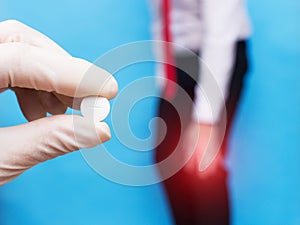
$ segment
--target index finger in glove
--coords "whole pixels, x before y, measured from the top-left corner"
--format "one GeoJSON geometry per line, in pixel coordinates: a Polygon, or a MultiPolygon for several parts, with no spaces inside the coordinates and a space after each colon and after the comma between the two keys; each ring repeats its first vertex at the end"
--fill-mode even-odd
{"type": "Polygon", "coordinates": [[[47,50],[19,43],[8,43],[0,45],[0,58],[6,59],[0,61],[0,87],[20,87],[52,92],[72,97],[82,97],[94,95],[105,97],[109,99],[113,98],[116,95],[118,87],[116,81],[111,74],[95,65],[90,63],[83,59],[66,56],[47,51],[47,50]]]}

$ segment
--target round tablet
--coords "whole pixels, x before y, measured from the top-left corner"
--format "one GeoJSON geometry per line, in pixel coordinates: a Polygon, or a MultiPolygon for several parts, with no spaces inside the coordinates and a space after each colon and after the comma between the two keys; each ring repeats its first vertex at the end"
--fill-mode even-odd
{"type": "Polygon", "coordinates": [[[101,97],[91,96],[92,97],[87,97],[82,100],[80,108],[81,110],[82,115],[86,118],[88,118],[92,119],[96,122],[103,121],[108,115],[110,111],[110,105],[109,101],[105,98],[101,97]]]}

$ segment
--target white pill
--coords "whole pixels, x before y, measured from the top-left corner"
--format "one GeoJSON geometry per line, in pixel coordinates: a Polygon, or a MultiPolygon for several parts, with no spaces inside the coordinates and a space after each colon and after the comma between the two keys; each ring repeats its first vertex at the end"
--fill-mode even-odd
{"type": "Polygon", "coordinates": [[[92,119],[96,122],[103,121],[108,115],[110,111],[110,105],[109,101],[105,98],[101,97],[91,96],[92,97],[87,97],[82,100],[80,108],[81,109],[81,113],[85,118],[92,119]]]}

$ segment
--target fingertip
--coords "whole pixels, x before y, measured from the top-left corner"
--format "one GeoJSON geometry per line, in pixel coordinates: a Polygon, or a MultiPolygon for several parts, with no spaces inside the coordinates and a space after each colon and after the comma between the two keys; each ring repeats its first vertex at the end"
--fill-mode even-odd
{"type": "Polygon", "coordinates": [[[111,99],[115,97],[117,95],[118,91],[118,84],[115,78],[114,77],[110,78],[112,79],[111,84],[112,82],[111,87],[111,91],[110,95],[111,94],[109,99],[111,99]]]}
{"type": "Polygon", "coordinates": [[[118,91],[118,84],[116,80],[113,76],[110,76],[103,86],[103,87],[99,94],[100,96],[105,97],[109,99],[111,99],[115,97],[117,95],[118,91]]]}
{"type": "Polygon", "coordinates": [[[74,83],[70,86],[76,86],[76,91],[75,96],[71,95],[71,96],[76,97],[80,97],[80,98],[88,96],[99,96],[104,97],[108,99],[115,97],[118,91],[118,84],[116,80],[111,73],[95,64],[93,64],[83,59],[77,58],[73,58],[73,62],[75,63],[73,67],[79,67],[76,70],[77,78],[79,79],[74,79],[74,83]],[[77,72],[81,71],[81,73],[77,72]]]}
{"type": "Polygon", "coordinates": [[[98,122],[96,125],[96,129],[99,137],[101,140],[101,142],[105,142],[111,139],[111,132],[109,126],[104,122],[98,122]]]}

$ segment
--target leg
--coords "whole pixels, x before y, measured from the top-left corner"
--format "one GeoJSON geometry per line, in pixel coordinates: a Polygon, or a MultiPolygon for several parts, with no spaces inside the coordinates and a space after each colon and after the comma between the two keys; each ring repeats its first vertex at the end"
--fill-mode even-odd
{"type": "MultiPolygon", "coordinates": [[[[202,178],[197,177],[193,174],[188,174],[182,170],[164,182],[167,194],[174,217],[177,225],[228,225],[230,222],[230,212],[227,182],[227,171],[222,165],[218,165],[217,169],[213,171],[210,175],[202,178]]],[[[159,110],[159,116],[164,119],[168,128],[167,135],[164,141],[158,146],[156,154],[156,160],[160,161],[166,158],[173,151],[179,140],[181,131],[183,131],[190,120],[191,109],[192,105],[182,102],[181,96],[177,96],[174,101],[181,106],[179,112],[164,100],[161,100],[159,110]],[[180,119],[184,119],[183,128],[180,124],[180,119]]],[[[247,62],[245,42],[238,42],[236,52],[236,62],[233,69],[232,79],[230,83],[229,96],[226,103],[227,111],[227,127],[224,141],[222,147],[222,154],[226,153],[227,143],[228,137],[233,119],[239,100],[242,91],[244,76],[247,70],[247,62]]],[[[195,83],[186,79],[187,75],[177,70],[179,84],[187,91],[192,98],[194,98],[193,92],[195,83]]],[[[198,65],[188,64],[190,68],[196,67],[198,72],[198,65]]],[[[186,63],[189,58],[177,60],[186,63]]],[[[160,130],[158,127],[158,136],[160,130]]]]}
{"type": "MultiPolygon", "coordinates": [[[[178,83],[190,97],[191,101],[186,101],[183,96],[177,95],[170,103],[162,98],[159,104],[158,116],[165,121],[167,128],[166,136],[162,142],[158,146],[156,150],[156,161],[159,162],[167,158],[175,149],[185,129],[190,121],[190,117],[194,95],[195,80],[191,78],[181,70],[177,68],[177,73],[178,83]]],[[[194,199],[193,192],[193,180],[182,171],[179,172],[163,182],[174,218],[177,225],[194,225],[193,206],[191,199],[194,199]]],[[[193,57],[177,58],[177,65],[182,66],[190,74],[197,76],[198,72],[198,63],[197,58],[193,57]],[[189,66],[194,63],[194,66],[190,67],[189,66]]],[[[157,134],[160,138],[161,134],[162,128],[158,126],[157,129],[157,134]]],[[[164,176],[164,168],[158,168],[161,176],[164,176]]],[[[180,163],[180,159],[174,163],[180,163]]]]}
{"type": "MultiPolygon", "coordinates": [[[[230,224],[230,211],[229,196],[227,184],[227,171],[221,164],[210,176],[197,181],[198,183],[198,195],[197,199],[199,203],[197,220],[196,224],[211,225],[226,225],[230,224]]],[[[243,81],[248,68],[247,60],[246,43],[243,41],[236,43],[236,58],[230,83],[229,91],[229,95],[226,102],[227,118],[227,124],[225,136],[222,145],[222,155],[226,154],[227,150],[227,145],[232,125],[243,88],[243,81]]]]}

